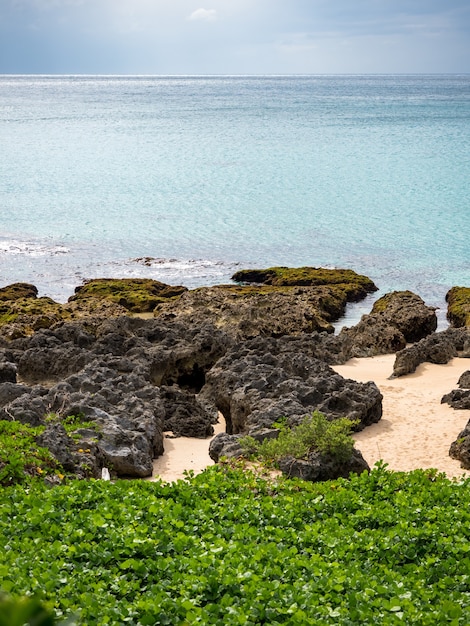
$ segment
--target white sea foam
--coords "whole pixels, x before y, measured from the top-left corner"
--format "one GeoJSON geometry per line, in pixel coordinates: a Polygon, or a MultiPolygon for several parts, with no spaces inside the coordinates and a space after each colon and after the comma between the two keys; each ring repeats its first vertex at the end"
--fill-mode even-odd
{"type": "Polygon", "coordinates": [[[66,246],[40,243],[30,241],[12,240],[0,240],[0,254],[16,256],[19,255],[23,255],[33,257],[39,257],[59,255],[63,254],[67,254],[71,251],[66,246]]]}

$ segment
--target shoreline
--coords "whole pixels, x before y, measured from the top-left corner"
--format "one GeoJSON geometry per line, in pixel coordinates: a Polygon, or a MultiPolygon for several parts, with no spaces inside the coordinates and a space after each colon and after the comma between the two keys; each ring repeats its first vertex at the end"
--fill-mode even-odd
{"type": "MultiPolygon", "coordinates": [[[[460,468],[460,462],[449,457],[448,450],[470,418],[470,411],[453,409],[449,405],[440,403],[442,396],[456,388],[460,374],[470,369],[470,359],[455,358],[445,365],[422,363],[413,374],[390,380],[396,354],[388,354],[373,357],[352,359],[343,365],[332,367],[341,376],[361,382],[374,381],[383,395],[383,415],[380,421],[353,435],[357,447],[371,467],[380,460],[387,464],[391,471],[408,471],[433,468],[446,474],[449,479],[470,476],[470,472],[460,468]]],[[[165,453],[154,461],[153,475],[146,480],[170,482],[184,478],[184,471],[202,472],[205,468],[214,464],[208,453],[210,439],[195,439],[186,437],[172,438],[165,436],[165,453]]],[[[225,430],[224,419],[219,415],[219,423],[214,426],[214,435],[225,430]]]]}

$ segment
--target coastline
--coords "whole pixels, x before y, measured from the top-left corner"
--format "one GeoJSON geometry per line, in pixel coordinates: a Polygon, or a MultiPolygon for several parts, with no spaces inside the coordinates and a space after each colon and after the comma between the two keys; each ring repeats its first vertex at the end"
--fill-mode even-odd
{"type": "MultiPolygon", "coordinates": [[[[360,382],[375,381],[383,395],[383,416],[379,422],[354,435],[357,447],[371,467],[380,460],[387,464],[390,470],[403,471],[433,468],[445,473],[449,479],[470,475],[470,471],[462,470],[459,461],[449,458],[448,449],[470,418],[470,411],[456,410],[445,404],[440,403],[441,397],[457,387],[457,382],[461,374],[470,368],[470,359],[456,358],[444,365],[425,363],[419,366],[415,373],[395,379],[389,379],[395,358],[395,353],[366,358],[355,358],[340,366],[333,366],[334,370],[344,377],[360,382]]],[[[184,471],[202,472],[206,467],[214,464],[208,454],[210,439],[174,438],[165,437],[165,453],[154,461],[153,475],[148,479],[169,482],[184,478],[184,471]]],[[[215,434],[224,431],[223,417],[215,427],[215,434]]]]}

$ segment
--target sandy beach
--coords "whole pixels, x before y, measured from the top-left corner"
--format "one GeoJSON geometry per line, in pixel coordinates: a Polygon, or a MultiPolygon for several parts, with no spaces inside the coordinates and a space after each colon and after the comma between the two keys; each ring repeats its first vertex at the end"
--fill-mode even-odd
{"type": "MultiPolygon", "coordinates": [[[[395,355],[385,355],[370,358],[353,359],[344,365],[333,368],[344,377],[361,382],[374,381],[383,395],[383,417],[379,422],[354,435],[356,444],[371,467],[379,460],[384,460],[392,470],[407,471],[419,468],[436,468],[450,478],[470,474],[460,468],[460,463],[448,457],[449,447],[470,418],[470,411],[456,410],[440,402],[443,395],[456,388],[460,375],[470,368],[470,359],[456,358],[446,365],[422,364],[415,373],[396,379],[388,379],[392,372],[395,355]]],[[[184,477],[184,472],[192,469],[196,474],[213,463],[208,454],[210,439],[172,438],[168,432],[164,440],[165,454],[154,461],[153,480],[160,478],[170,482],[184,477]]],[[[225,431],[222,419],[215,427],[216,433],[225,431]]]]}
{"type": "Polygon", "coordinates": [[[444,365],[425,363],[419,366],[415,373],[395,379],[388,379],[392,372],[395,355],[385,355],[364,359],[353,359],[344,365],[333,368],[345,378],[350,378],[360,382],[374,381],[383,394],[383,416],[380,421],[354,436],[358,447],[371,466],[380,459],[387,463],[392,470],[407,471],[420,468],[435,468],[451,477],[469,474],[460,468],[460,462],[452,459],[448,456],[449,447],[470,418],[470,411],[456,410],[440,402],[443,395],[456,388],[460,375],[470,368],[470,359],[456,358],[444,365]]]}

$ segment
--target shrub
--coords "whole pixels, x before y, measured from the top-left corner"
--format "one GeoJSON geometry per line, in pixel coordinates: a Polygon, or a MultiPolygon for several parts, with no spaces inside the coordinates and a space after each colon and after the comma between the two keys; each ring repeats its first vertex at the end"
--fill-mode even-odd
{"type": "Polygon", "coordinates": [[[241,439],[242,446],[250,456],[256,457],[267,463],[277,464],[282,458],[293,457],[297,459],[305,459],[311,451],[316,450],[322,454],[328,454],[339,460],[347,460],[351,457],[355,442],[351,436],[351,429],[358,423],[347,418],[341,418],[331,421],[322,413],[315,411],[312,415],[307,417],[297,426],[289,428],[283,423],[276,423],[279,427],[279,436],[275,439],[265,439],[260,443],[250,436],[241,439]]]}

